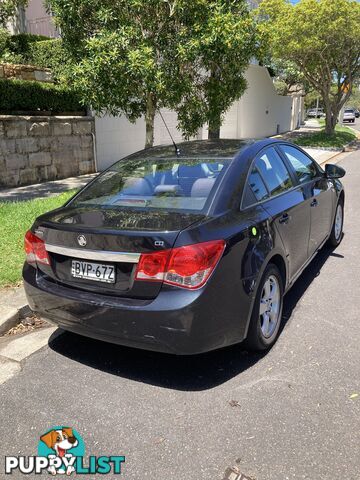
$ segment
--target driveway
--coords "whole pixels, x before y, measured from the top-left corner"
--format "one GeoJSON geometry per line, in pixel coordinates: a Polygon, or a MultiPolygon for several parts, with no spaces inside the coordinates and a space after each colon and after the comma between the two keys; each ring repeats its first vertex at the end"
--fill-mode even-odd
{"type": "MultiPolygon", "coordinates": [[[[360,151],[347,156],[341,163],[348,173],[344,180],[347,191],[345,238],[336,251],[323,249],[286,297],[283,328],[277,345],[267,355],[249,355],[238,346],[196,357],[179,358],[109,345],[65,333],[50,341],[49,345],[28,359],[20,373],[0,387],[1,422],[0,427],[0,444],[1,472],[5,455],[35,455],[39,436],[54,425],[73,426],[82,436],[86,445],[86,455],[126,455],[123,478],[134,480],[147,479],[221,480],[227,467],[237,464],[244,474],[258,480],[308,479],[321,480],[339,479],[358,480],[360,475],[360,394],[360,343],[360,221],[360,151]]],[[[13,479],[26,478],[15,472],[13,479]]]]}

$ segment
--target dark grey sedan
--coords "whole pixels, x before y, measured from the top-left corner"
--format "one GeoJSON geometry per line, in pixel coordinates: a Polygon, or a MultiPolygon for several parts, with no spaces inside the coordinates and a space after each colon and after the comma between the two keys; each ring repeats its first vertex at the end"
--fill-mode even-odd
{"type": "Polygon", "coordinates": [[[340,179],[346,172],[336,165],[327,165],[325,171],[299,147],[280,141],[267,139],[259,142],[244,142],[227,140],[183,143],[176,155],[172,147],[158,147],[134,154],[116,163],[90,183],[61,208],[39,217],[25,237],[26,262],[22,273],[30,308],[66,330],[118,344],[179,354],[194,354],[245,341],[250,349],[263,350],[273,346],[279,331],[284,295],[324,244],[338,245],[342,237],[345,194],[340,179]]]}

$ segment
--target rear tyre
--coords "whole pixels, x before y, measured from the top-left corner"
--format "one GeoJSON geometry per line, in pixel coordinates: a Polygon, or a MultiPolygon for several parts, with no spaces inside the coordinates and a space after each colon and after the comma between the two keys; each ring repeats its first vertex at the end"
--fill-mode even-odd
{"type": "Polygon", "coordinates": [[[328,242],[331,246],[336,247],[341,243],[343,236],[344,209],[344,204],[343,200],[340,200],[337,205],[335,217],[331,233],[328,242]]]}
{"type": "Polygon", "coordinates": [[[282,278],[278,268],[273,264],[269,264],[266,268],[258,288],[254,304],[249,327],[248,334],[245,344],[249,350],[258,351],[263,351],[271,348],[277,338],[281,321],[283,305],[283,296],[284,288],[282,278]]]}

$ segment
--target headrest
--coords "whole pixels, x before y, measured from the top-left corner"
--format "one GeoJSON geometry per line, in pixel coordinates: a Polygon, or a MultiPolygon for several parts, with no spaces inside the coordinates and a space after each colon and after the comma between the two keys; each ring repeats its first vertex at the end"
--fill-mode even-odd
{"type": "Polygon", "coordinates": [[[213,187],[216,180],[215,178],[206,178],[202,179],[199,179],[195,181],[192,187],[191,192],[191,197],[208,197],[208,196],[210,192],[213,187]]]}

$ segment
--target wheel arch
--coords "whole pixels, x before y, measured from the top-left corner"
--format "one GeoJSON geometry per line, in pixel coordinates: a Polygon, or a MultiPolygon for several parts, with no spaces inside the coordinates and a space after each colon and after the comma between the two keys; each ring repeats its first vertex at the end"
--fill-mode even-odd
{"type": "Polygon", "coordinates": [[[283,258],[280,254],[276,254],[270,258],[267,263],[267,265],[272,264],[273,264],[278,268],[282,278],[284,291],[286,289],[287,283],[287,269],[286,264],[283,258]]]}
{"type": "Polygon", "coordinates": [[[344,205],[345,199],[345,193],[344,189],[342,189],[339,195],[339,201],[342,201],[344,205]]]}

